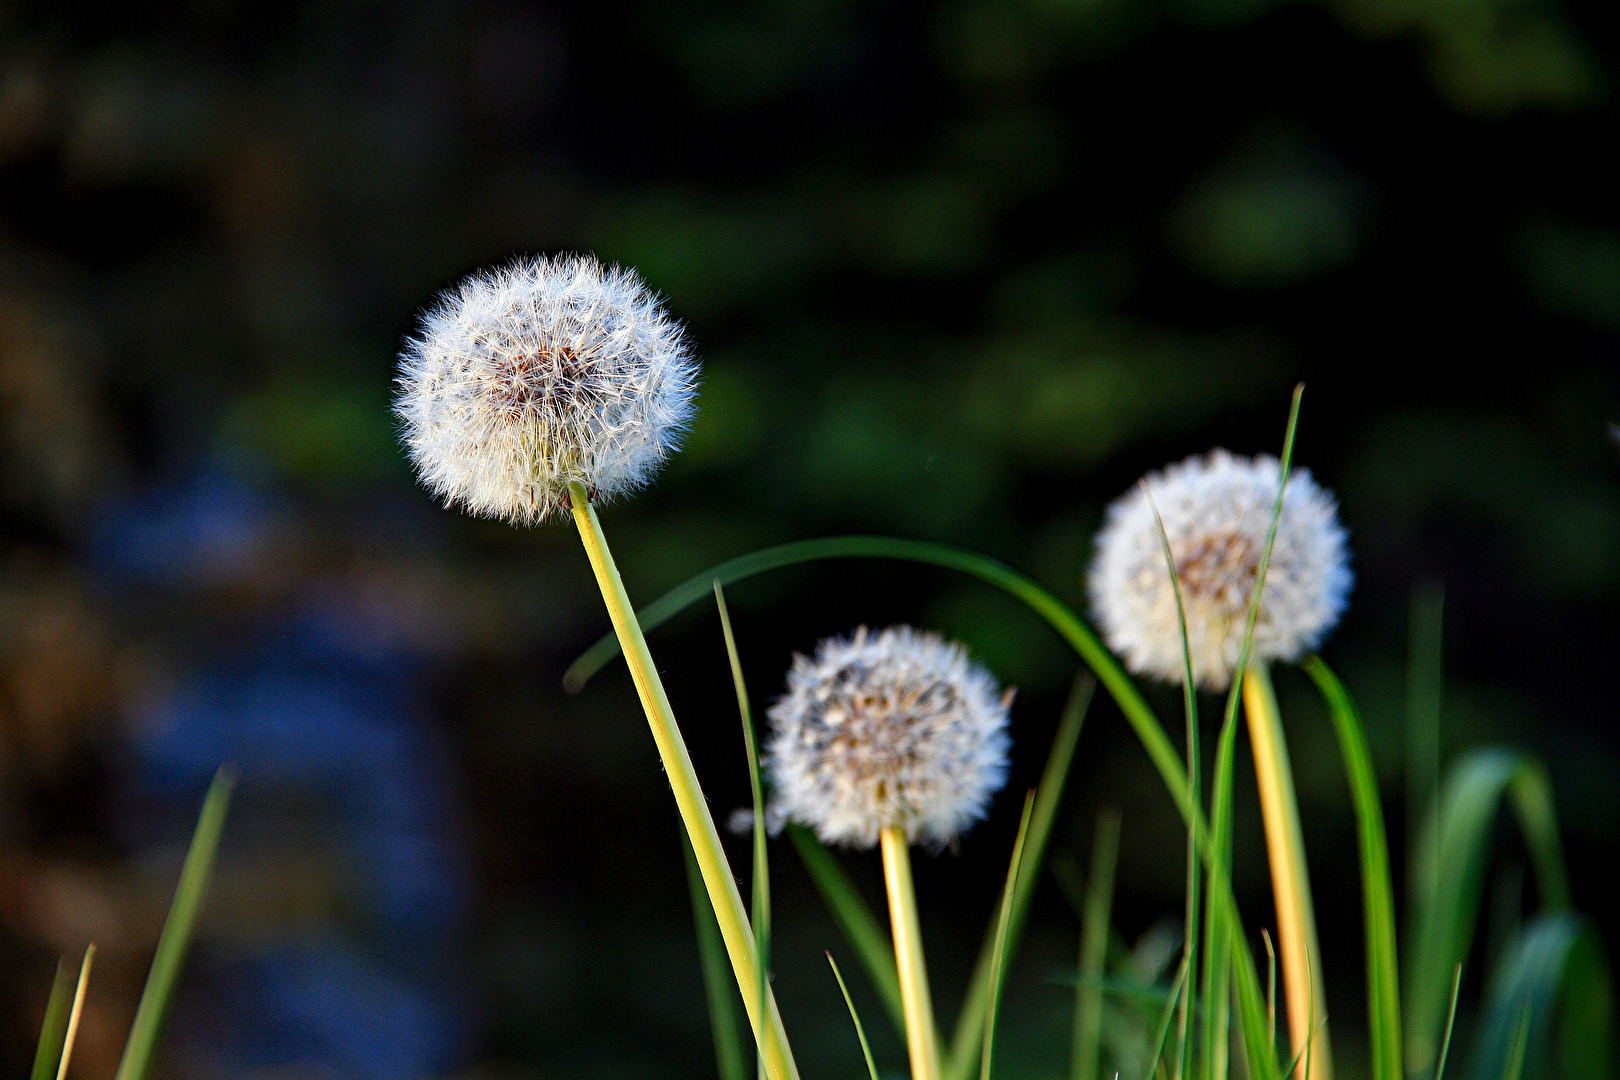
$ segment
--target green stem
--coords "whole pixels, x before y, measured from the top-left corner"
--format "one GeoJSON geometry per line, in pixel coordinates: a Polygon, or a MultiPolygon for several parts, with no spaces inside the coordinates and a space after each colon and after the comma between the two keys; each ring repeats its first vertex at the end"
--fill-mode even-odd
{"type": "Polygon", "coordinates": [[[701,872],[770,1080],[797,1080],[797,1072],[774,997],[767,983],[763,1003],[769,1017],[761,1017],[760,975],[754,935],[694,769],[664,689],[594,510],[583,487],[570,485],[573,514],[652,731],[655,742],[701,872]]]}
{"type": "Polygon", "coordinates": [[[907,839],[897,827],[889,826],[881,831],[881,846],[896,958],[906,1022],[906,1033],[913,1080],[940,1080],[938,1043],[926,970],[907,839]]]}
{"type": "Polygon", "coordinates": [[[1321,962],[1298,809],[1287,748],[1270,679],[1264,665],[1251,665],[1243,682],[1242,691],[1254,757],[1274,893],[1284,993],[1291,1042],[1296,1054],[1309,1045],[1306,1080],[1331,1080],[1321,962]]]}

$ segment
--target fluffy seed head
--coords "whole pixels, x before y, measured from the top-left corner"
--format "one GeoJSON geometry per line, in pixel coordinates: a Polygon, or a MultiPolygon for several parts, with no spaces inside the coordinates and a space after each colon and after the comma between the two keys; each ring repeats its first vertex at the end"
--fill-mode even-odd
{"type": "Polygon", "coordinates": [[[822,640],[813,658],[796,655],[787,679],[787,692],[771,707],[765,766],[774,791],[774,811],[814,828],[823,841],[870,848],[888,826],[900,827],[909,841],[944,845],[984,815],[991,797],[1005,783],[1010,742],[1006,730],[1011,694],[1002,695],[992,675],[969,660],[963,647],[934,634],[899,625],[872,636],[863,626],[850,637],[822,640]]]}
{"type": "MultiPolygon", "coordinates": [[[[1182,683],[1184,662],[1175,595],[1153,506],[1161,515],[1182,592],[1195,684],[1214,691],[1228,687],[1238,662],[1250,603],[1275,504],[1280,465],[1272,456],[1240,457],[1219,449],[1155,472],[1109,507],[1089,576],[1091,604],[1108,643],[1132,671],[1182,683]]],[[[1292,660],[1316,646],[1342,615],[1352,582],[1345,536],[1332,495],[1314,482],[1307,470],[1295,469],[1289,478],[1252,643],[1251,658],[1256,661],[1292,660]]]]}
{"type": "Polygon", "coordinates": [[[506,267],[474,273],[439,296],[401,352],[394,407],[408,451],[423,484],[448,505],[459,505],[471,514],[531,525],[568,506],[568,486],[578,482],[596,498],[610,498],[643,486],[678,445],[691,418],[698,368],[682,329],[633,271],[604,265],[587,254],[517,260],[506,267]]]}

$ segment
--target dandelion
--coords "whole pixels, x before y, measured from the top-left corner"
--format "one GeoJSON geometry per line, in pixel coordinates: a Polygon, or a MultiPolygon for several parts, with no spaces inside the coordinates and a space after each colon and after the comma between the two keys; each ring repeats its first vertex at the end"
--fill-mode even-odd
{"type": "Polygon", "coordinates": [[[937,1040],[923,954],[908,847],[913,842],[944,845],[984,816],[990,799],[1006,782],[1009,741],[1006,731],[1011,694],[1002,694],[988,671],[970,662],[962,646],[902,625],[872,635],[863,627],[850,637],[823,640],[813,658],[796,655],[785,694],[774,704],[765,762],[780,813],[813,828],[824,841],[864,848],[881,845],[913,1080],[938,1080],[937,1040]]]}
{"type": "Polygon", "coordinates": [[[395,409],[405,442],[423,484],[448,505],[460,505],[469,513],[528,525],[568,511],[570,485],[580,485],[595,499],[609,499],[644,486],[679,444],[692,415],[697,368],[683,330],[632,270],[604,266],[591,256],[565,255],[517,261],[501,269],[474,273],[444,293],[426,313],[401,354],[395,409]]]}
{"type": "Polygon", "coordinates": [[[593,504],[644,486],[678,445],[692,415],[697,366],[683,331],[632,270],[604,266],[588,255],[564,255],[515,262],[504,268],[476,273],[439,297],[401,353],[395,408],[405,444],[423,482],[436,496],[473,514],[529,525],[571,512],[620,642],[702,875],[770,1080],[797,1080],[797,1071],[769,983],[761,980],[757,944],[695,771],[593,504]]]}
{"type": "MultiPolygon", "coordinates": [[[[1174,590],[1154,509],[1163,520],[1185,610],[1187,637],[1195,683],[1209,690],[1226,689],[1239,661],[1253,591],[1275,505],[1280,464],[1268,455],[1246,459],[1219,449],[1156,472],[1110,506],[1088,580],[1092,605],[1108,643],[1132,671],[1179,683],[1184,679],[1183,643],[1174,590]]],[[[1290,475],[1252,643],[1251,658],[1258,663],[1293,660],[1319,644],[1342,615],[1352,581],[1345,536],[1332,495],[1317,485],[1306,470],[1297,469],[1290,475]]]]}
{"type": "MultiPolygon", "coordinates": [[[[1182,683],[1189,654],[1194,682],[1213,691],[1228,688],[1240,662],[1254,592],[1276,505],[1281,463],[1267,455],[1249,459],[1217,450],[1156,472],[1110,506],[1089,578],[1092,603],[1110,645],[1134,671],[1182,683]],[[1185,618],[1185,654],[1176,594],[1178,585],[1185,618]]],[[[1307,1080],[1331,1080],[1324,983],[1297,804],[1284,734],[1266,666],[1269,661],[1290,661],[1316,646],[1342,615],[1352,582],[1345,532],[1338,521],[1334,498],[1300,468],[1288,477],[1254,629],[1242,696],[1254,758],[1272,879],[1290,1035],[1296,1051],[1312,1045],[1307,1080]]]]}
{"type": "Polygon", "coordinates": [[[821,641],[814,657],[796,656],[787,681],[787,692],[770,710],[771,727],[765,763],[780,813],[814,829],[823,841],[861,848],[875,847],[884,828],[897,828],[909,843],[945,844],[984,816],[990,799],[1006,782],[1009,741],[1006,733],[1008,702],[987,670],[970,662],[963,647],[934,634],[899,625],[873,635],[864,626],[849,637],[821,641]]]}

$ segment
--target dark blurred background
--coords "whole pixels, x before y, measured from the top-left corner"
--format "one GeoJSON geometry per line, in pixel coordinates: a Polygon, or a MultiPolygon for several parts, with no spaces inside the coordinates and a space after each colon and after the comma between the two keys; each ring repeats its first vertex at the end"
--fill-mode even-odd
{"type": "MultiPolygon", "coordinates": [[[[1398,844],[1409,818],[1403,759],[1409,596],[1426,583],[1445,587],[1444,757],[1476,742],[1513,742],[1547,759],[1561,804],[1579,904],[1620,931],[1600,870],[1620,841],[1620,743],[1613,710],[1620,602],[1620,212],[1613,160],[1620,9],[1596,0],[966,0],[935,4],[838,0],[550,5],[401,3],[97,5],[56,1],[0,5],[0,1068],[24,1069],[56,956],[103,947],[75,1065],[86,1078],[110,1076],[203,788],[221,761],[242,771],[217,883],[166,1044],[174,1077],[706,1077],[714,1068],[673,806],[622,666],[569,698],[560,673],[607,625],[579,545],[566,523],[526,532],[445,512],[413,485],[388,414],[393,356],[421,306],[461,273],[523,253],[584,249],[637,267],[689,325],[706,367],[691,443],[647,494],[603,512],[633,595],[644,600],[713,562],[774,542],[848,530],[958,542],[1004,558],[1077,603],[1100,509],[1146,470],[1211,447],[1275,452],[1295,381],[1308,383],[1297,458],[1339,494],[1359,573],[1350,613],[1324,650],[1363,703],[1398,844]]],[[[792,651],[863,622],[916,621],[959,636],[1019,691],[1014,783],[958,851],[921,861],[918,881],[943,1014],[950,1019],[1007,859],[1021,791],[1036,775],[1076,662],[1032,616],[978,584],[919,567],[849,563],[779,572],[732,590],[741,647],[759,705],[776,692],[792,651]]],[[[1118,930],[1149,952],[1179,911],[1183,837],[1161,786],[1110,702],[1097,703],[1055,839],[1057,858],[1086,863],[1099,807],[1124,810],[1118,930]]],[[[1277,676],[1299,773],[1343,1072],[1355,1076],[1363,1048],[1360,919],[1348,794],[1323,711],[1295,672],[1277,676]]],[[[778,991],[807,1075],[858,1074],[857,1048],[820,949],[843,949],[789,848],[775,850],[778,991]]],[[[745,802],[746,776],[718,627],[707,608],[656,632],[652,641],[718,814],[745,802]]],[[[1061,890],[1047,884],[1014,974],[1000,1058],[1009,1077],[1064,1070],[1077,921],[1061,890]]],[[[1271,921],[1258,824],[1244,788],[1237,869],[1251,923],[1271,921]]],[[[1490,926],[1512,922],[1523,890],[1512,843],[1501,851],[1490,926]]],[[[853,979],[882,1059],[904,1060],[870,993],[853,979]]],[[[875,858],[846,860],[877,902],[875,858]]]]}

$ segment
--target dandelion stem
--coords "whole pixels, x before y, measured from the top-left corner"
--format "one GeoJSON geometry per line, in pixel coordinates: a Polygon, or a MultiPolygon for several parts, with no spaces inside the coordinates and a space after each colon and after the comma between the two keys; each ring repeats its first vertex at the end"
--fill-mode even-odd
{"type": "Polygon", "coordinates": [[[774,997],[767,982],[764,995],[759,994],[761,980],[753,931],[679,728],[595,512],[584,489],[575,483],[569,489],[573,514],[615,630],[619,638],[707,890],[770,1080],[797,1080],[798,1075],[774,997]],[[769,1017],[760,1017],[762,1003],[769,1017]]]}
{"type": "Polygon", "coordinates": [[[1319,988],[1324,985],[1297,802],[1287,748],[1269,675],[1264,665],[1251,665],[1243,678],[1242,692],[1254,758],[1273,887],[1284,993],[1291,1044],[1297,1054],[1308,1045],[1313,1049],[1306,1059],[1308,1074],[1303,1080],[1331,1080],[1331,1064],[1327,1046],[1326,1011],[1319,988]]]}
{"type": "Polygon", "coordinates": [[[906,1034],[913,1080],[940,1080],[939,1052],[916,904],[908,841],[900,828],[889,826],[880,833],[882,856],[905,1019],[906,1034]]]}

